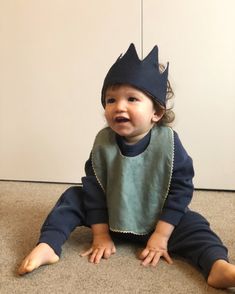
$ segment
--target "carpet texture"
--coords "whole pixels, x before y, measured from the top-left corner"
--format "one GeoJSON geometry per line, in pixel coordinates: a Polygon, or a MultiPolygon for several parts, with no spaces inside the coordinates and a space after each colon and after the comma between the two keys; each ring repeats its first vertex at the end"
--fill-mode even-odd
{"type": "MultiPolygon", "coordinates": [[[[17,268],[26,254],[35,246],[41,225],[48,213],[62,193],[70,185],[9,182],[1,181],[0,186],[0,289],[0,294],[47,293],[53,294],[66,293],[119,293],[153,293],[166,294],[171,293],[178,294],[225,293],[235,293],[235,289],[225,290],[217,290],[207,286],[203,277],[198,271],[182,259],[174,258],[174,265],[169,265],[162,260],[156,268],[143,268],[136,256],[141,249],[140,245],[121,243],[116,244],[117,253],[108,260],[102,260],[99,265],[90,264],[85,257],[81,258],[78,253],[89,247],[91,240],[90,230],[84,227],[76,229],[63,247],[63,252],[59,262],[50,266],[44,266],[32,273],[19,278],[16,272],[17,268]]],[[[230,261],[235,264],[235,193],[195,191],[191,208],[203,214],[209,221],[213,229],[221,238],[229,250],[230,261]]]]}

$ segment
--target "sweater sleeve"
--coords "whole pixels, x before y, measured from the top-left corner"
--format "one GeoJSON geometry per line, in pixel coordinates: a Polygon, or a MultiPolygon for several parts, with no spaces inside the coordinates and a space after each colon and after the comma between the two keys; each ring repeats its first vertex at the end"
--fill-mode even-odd
{"type": "Polygon", "coordinates": [[[176,132],[174,132],[174,161],[172,178],[169,191],[168,196],[165,202],[160,219],[173,225],[177,226],[180,221],[182,217],[188,210],[188,206],[192,198],[194,188],[192,180],[194,175],[193,163],[191,157],[187,153],[182,145],[180,140],[176,132]]]}
{"type": "Polygon", "coordinates": [[[86,211],[86,212],[87,219],[86,220],[88,225],[96,224],[101,223],[108,223],[108,211],[107,209],[105,193],[104,193],[95,176],[92,166],[91,159],[91,155],[90,157],[85,164],[85,168],[86,176],[82,178],[83,189],[85,193],[84,202],[84,207],[86,211]]]}

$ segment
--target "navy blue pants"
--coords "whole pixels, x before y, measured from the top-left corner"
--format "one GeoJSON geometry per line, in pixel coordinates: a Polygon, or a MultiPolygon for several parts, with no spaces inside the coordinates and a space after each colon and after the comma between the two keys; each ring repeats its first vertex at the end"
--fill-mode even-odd
{"type": "MultiPolygon", "coordinates": [[[[227,253],[227,249],[222,243],[219,237],[211,230],[208,222],[204,217],[197,213],[189,210],[182,218],[180,222],[175,228],[168,242],[168,250],[169,254],[175,254],[188,260],[201,271],[203,275],[207,278],[213,264],[216,260],[221,259],[228,261],[227,253]]],[[[61,255],[62,246],[69,237],[72,231],[79,226],[88,226],[86,222],[86,214],[83,203],[83,198],[84,194],[81,187],[75,186],[76,187],[71,187],[64,192],[46,219],[42,227],[39,243],[46,243],[51,246],[57,255],[61,255]]],[[[141,236],[139,235],[119,233],[110,232],[112,237],[124,240],[146,244],[150,235],[141,236]]]]}

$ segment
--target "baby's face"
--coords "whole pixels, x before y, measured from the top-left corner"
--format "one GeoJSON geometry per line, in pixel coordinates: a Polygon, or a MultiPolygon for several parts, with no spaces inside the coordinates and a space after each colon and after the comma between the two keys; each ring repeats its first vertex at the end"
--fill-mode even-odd
{"type": "Polygon", "coordinates": [[[140,140],[148,133],[155,123],[161,119],[162,115],[158,115],[155,109],[152,101],[146,94],[139,90],[129,85],[122,84],[124,85],[116,85],[111,87],[106,90],[105,97],[105,117],[109,126],[115,132],[121,136],[124,137],[127,142],[131,144],[135,144],[140,140]]]}

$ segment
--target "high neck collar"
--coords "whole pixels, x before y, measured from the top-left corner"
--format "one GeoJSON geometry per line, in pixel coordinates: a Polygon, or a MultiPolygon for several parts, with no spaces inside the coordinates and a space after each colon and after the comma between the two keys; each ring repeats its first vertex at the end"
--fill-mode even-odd
{"type": "Polygon", "coordinates": [[[141,140],[136,143],[132,145],[128,144],[127,143],[124,139],[124,138],[118,135],[116,135],[116,137],[117,143],[120,149],[121,153],[125,156],[133,157],[138,155],[144,151],[147,147],[149,144],[151,136],[151,129],[141,140]]]}

